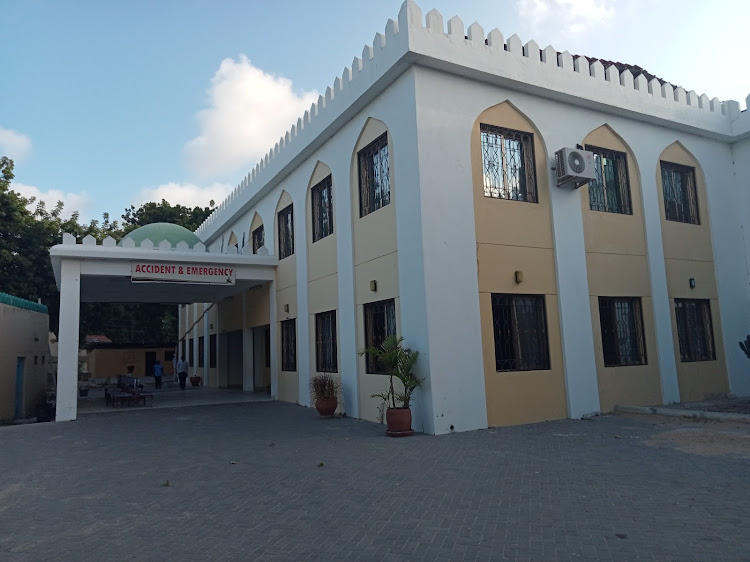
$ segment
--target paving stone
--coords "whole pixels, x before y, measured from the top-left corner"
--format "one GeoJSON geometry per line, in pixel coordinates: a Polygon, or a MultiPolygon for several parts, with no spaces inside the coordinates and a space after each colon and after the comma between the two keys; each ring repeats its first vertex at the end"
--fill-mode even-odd
{"type": "MultiPolygon", "coordinates": [[[[750,551],[749,518],[745,498],[750,497],[747,457],[737,454],[693,454],[654,437],[670,429],[647,418],[602,417],[589,421],[568,420],[434,437],[419,435],[399,441],[385,437],[381,425],[345,418],[319,420],[314,410],[281,403],[244,403],[87,414],[75,422],[0,427],[0,560],[321,560],[637,560],[673,560],[744,559],[750,551]]],[[[731,430],[750,437],[750,426],[731,430]]]]}

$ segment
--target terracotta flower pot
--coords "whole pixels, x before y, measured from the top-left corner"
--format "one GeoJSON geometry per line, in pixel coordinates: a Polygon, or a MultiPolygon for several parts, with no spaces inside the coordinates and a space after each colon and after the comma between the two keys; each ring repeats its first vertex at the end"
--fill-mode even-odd
{"type": "Polygon", "coordinates": [[[189,379],[192,386],[198,386],[201,384],[201,380],[202,380],[200,376],[190,376],[189,379]]]}
{"type": "Polygon", "coordinates": [[[333,417],[338,404],[337,397],[327,399],[319,398],[315,401],[315,406],[321,418],[329,418],[333,417]]]}
{"type": "Polygon", "coordinates": [[[386,435],[393,437],[400,437],[411,436],[414,432],[411,426],[412,417],[410,408],[388,408],[386,411],[386,425],[387,423],[386,435]]]}

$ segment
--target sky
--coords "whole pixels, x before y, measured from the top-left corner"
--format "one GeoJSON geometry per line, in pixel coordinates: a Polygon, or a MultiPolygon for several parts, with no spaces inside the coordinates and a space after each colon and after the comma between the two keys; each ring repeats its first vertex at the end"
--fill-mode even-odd
{"type": "MultiPolygon", "coordinates": [[[[11,187],[24,195],[41,198],[50,206],[62,199],[66,215],[79,210],[82,222],[100,218],[105,211],[118,220],[128,206],[164,199],[173,204],[208,206],[213,199],[217,205],[347,66],[400,9],[401,0],[243,0],[0,0],[0,57],[3,62],[0,89],[0,154],[14,159],[16,177],[11,187]]],[[[467,27],[477,20],[487,32],[496,27],[507,37],[517,33],[523,43],[533,38],[542,48],[552,44],[557,50],[638,65],[676,85],[725,100],[736,99],[744,110],[750,87],[746,26],[750,18],[750,3],[743,0],[715,0],[711,2],[672,0],[424,0],[418,2],[424,14],[436,7],[446,20],[457,14],[467,27]]]]}

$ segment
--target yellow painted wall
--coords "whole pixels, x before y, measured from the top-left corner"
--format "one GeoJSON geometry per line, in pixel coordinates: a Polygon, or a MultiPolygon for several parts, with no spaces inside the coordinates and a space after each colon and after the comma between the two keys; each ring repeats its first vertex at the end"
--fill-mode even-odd
{"type": "Polygon", "coordinates": [[[88,367],[91,378],[107,378],[122,374],[128,374],[127,368],[130,364],[136,367],[132,375],[138,378],[145,376],[153,376],[152,372],[146,373],[146,364],[145,360],[147,352],[156,352],[156,359],[162,362],[164,376],[174,376],[172,361],[165,361],[165,353],[173,351],[173,347],[136,348],[93,348],[88,351],[88,367]]]}
{"type": "Polygon", "coordinates": [[[641,193],[640,176],[632,151],[610,127],[604,125],[589,133],[582,143],[625,153],[627,162],[632,215],[591,210],[587,184],[579,189],[582,209],[592,324],[601,412],[610,412],[616,404],[635,405],[652,405],[662,403],[660,377],[652,306],[641,193]],[[647,364],[635,366],[604,367],[604,362],[598,296],[609,297],[641,297],[647,364]]]}
{"type": "MultiPolygon", "coordinates": [[[[357,351],[365,348],[364,331],[363,304],[391,298],[395,299],[397,334],[401,334],[400,323],[400,306],[398,282],[396,222],[397,187],[394,181],[394,156],[392,138],[388,135],[390,198],[389,204],[361,218],[359,207],[360,201],[358,163],[358,152],[387,131],[385,123],[372,118],[367,121],[356,144],[352,158],[350,181],[352,204],[351,213],[353,224],[355,295],[357,323],[357,351]],[[377,289],[374,293],[370,289],[370,280],[377,281],[377,289]]],[[[358,362],[359,398],[360,418],[379,422],[377,409],[379,401],[369,396],[388,388],[388,378],[383,375],[366,374],[365,358],[360,356],[358,362]]]]}
{"type": "Polygon", "coordinates": [[[16,366],[18,357],[25,357],[23,397],[23,417],[36,416],[36,407],[45,403],[48,364],[50,359],[49,346],[49,318],[47,314],[19,308],[0,303],[0,332],[4,335],[0,339],[0,420],[9,420],[14,418],[16,386],[16,366]]]}
{"type": "Polygon", "coordinates": [[[533,124],[506,101],[484,111],[475,122],[472,132],[471,153],[478,263],[478,284],[488,418],[489,426],[509,425],[564,418],[567,412],[560,333],[550,208],[546,152],[539,135],[533,124]],[[491,293],[545,294],[550,369],[542,371],[496,372],[491,293]],[[534,143],[538,204],[484,197],[480,128],[481,123],[533,133],[534,143]],[[523,283],[515,283],[515,270],[523,271],[523,283]]]}
{"type": "MultiPolygon", "coordinates": [[[[297,251],[300,245],[306,242],[296,237],[296,223],[300,220],[299,213],[304,211],[296,204],[293,210],[295,236],[294,241],[294,254],[279,261],[276,273],[276,290],[277,319],[276,326],[271,327],[271,335],[277,340],[276,352],[279,369],[278,387],[278,395],[280,400],[294,402],[298,401],[299,392],[298,371],[282,371],[282,354],[281,321],[297,317],[297,251]],[[283,310],[286,304],[290,310],[283,310]]],[[[283,190],[276,208],[274,218],[274,233],[275,255],[279,256],[278,217],[278,213],[292,204],[291,196],[283,190]]],[[[297,325],[297,338],[299,337],[298,320],[297,325]]],[[[299,357],[297,357],[297,366],[299,363],[299,357]]]]}
{"type": "Polygon", "coordinates": [[[728,377],[725,361],[711,239],[705,179],[698,162],[680,143],[674,143],[663,151],[660,160],[694,167],[700,225],[696,225],[666,220],[665,216],[661,172],[661,165],[657,167],[656,173],[668,290],[672,320],[674,345],[681,401],[700,400],[715,394],[729,393],[728,377]],[[714,361],[681,362],[674,304],[674,298],[709,299],[713,326],[713,339],[716,357],[714,361]],[[696,281],[696,288],[690,289],[689,280],[692,276],[696,281]]]}

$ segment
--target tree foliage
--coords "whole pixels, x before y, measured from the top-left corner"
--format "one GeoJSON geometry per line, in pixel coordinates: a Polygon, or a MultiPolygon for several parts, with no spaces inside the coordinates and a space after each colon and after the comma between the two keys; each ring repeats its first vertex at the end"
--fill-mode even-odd
{"type": "MultiPolygon", "coordinates": [[[[0,157],[0,291],[31,300],[39,300],[48,307],[50,314],[50,328],[57,333],[59,318],[59,295],[51,265],[48,249],[61,242],[63,232],[81,238],[89,234],[100,240],[110,235],[117,241],[135,228],[156,222],[171,222],[194,231],[209,215],[214,203],[205,208],[170,205],[165,199],[158,203],[149,202],[137,208],[130,206],[122,216],[122,223],[111,221],[109,213],[104,213],[101,221],[93,220],[86,226],[79,224],[79,213],[74,211],[69,219],[62,219],[63,203],[58,201],[54,209],[48,210],[44,202],[24,197],[10,188],[14,176],[14,162],[6,157],[0,157]],[[34,211],[28,209],[35,204],[34,211]]],[[[131,343],[154,344],[177,340],[177,318],[175,305],[143,304],[81,303],[81,338],[88,334],[104,334],[116,343],[131,343]]]]}

